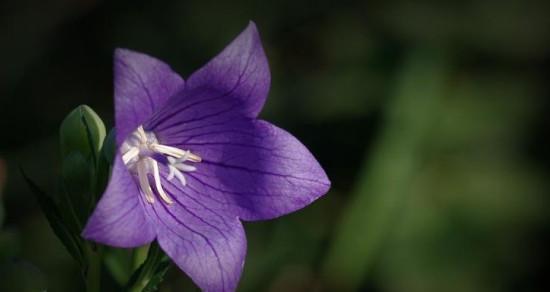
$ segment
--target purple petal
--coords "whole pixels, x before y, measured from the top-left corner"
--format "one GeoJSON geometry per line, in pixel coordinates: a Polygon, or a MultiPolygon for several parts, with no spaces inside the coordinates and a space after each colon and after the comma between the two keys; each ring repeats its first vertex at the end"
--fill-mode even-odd
{"type": "Polygon", "coordinates": [[[264,121],[240,119],[224,123],[215,123],[197,128],[191,122],[189,127],[183,127],[175,135],[170,128],[156,133],[162,143],[168,142],[179,148],[188,150],[202,157],[202,162],[195,164],[197,171],[185,174],[189,183],[184,190],[210,208],[239,216],[242,220],[258,220],[274,218],[294,211],[304,207],[327,192],[330,186],[330,182],[322,168],[310,152],[295,137],[283,130],[264,121]]]}
{"type": "Polygon", "coordinates": [[[97,206],[87,223],[82,235],[86,239],[113,246],[130,248],[140,246],[151,242],[155,237],[155,231],[153,227],[150,223],[143,207],[145,204],[133,178],[124,165],[120,156],[116,156],[110,181],[108,186],[97,206]]]}
{"type": "Polygon", "coordinates": [[[251,21],[246,29],[242,32],[219,54],[203,67],[189,77],[189,85],[191,88],[208,87],[213,87],[227,95],[227,98],[238,99],[248,117],[256,117],[261,110],[265,102],[269,89],[271,77],[267,60],[256,25],[251,21]]]}
{"type": "Polygon", "coordinates": [[[184,187],[178,186],[177,179],[172,182],[164,180],[163,185],[164,189],[174,202],[170,206],[159,201],[147,207],[150,217],[156,217],[157,239],[161,247],[176,264],[204,291],[231,291],[235,290],[243,268],[246,251],[246,241],[243,228],[237,217],[214,211],[186,192],[184,187]]]}
{"type": "Polygon", "coordinates": [[[160,112],[156,113],[150,122],[148,128],[155,128],[160,124],[175,124],[170,121],[179,115],[185,115],[189,118],[192,111],[196,121],[197,116],[220,113],[229,113],[246,117],[255,118],[263,107],[268,93],[270,82],[270,74],[267,60],[255,24],[251,22],[246,29],[217,56],[196,72],[187,80],[185,93],[180,93],[170,99],[160,112]]]}
{"type": "Polygon", "coordinates": [[[120,145],[125,138],[165,103],[184,83],[183,79],[166,64],[161,61],[150,56],[125,49],[116,49],[114,57],[115,109],[115,115],[117,134],[117,144],[120,145]]]}

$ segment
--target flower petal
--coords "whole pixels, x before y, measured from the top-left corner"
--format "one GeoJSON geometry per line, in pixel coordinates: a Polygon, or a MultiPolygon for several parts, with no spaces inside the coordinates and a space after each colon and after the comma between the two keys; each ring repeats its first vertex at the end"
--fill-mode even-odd
{"type": "Polygon", "coordinates": [[[172,71],[168,65],[157,59],[144,54],[135,52],[125,49],[116,49],[114,57],[115,116],[117,133],[117,144],[120,145],[125,138],[142,123],[151,116],[153,112],[160,108],[184,83],[183,79],[176,73],[172,71]]]}
{"type": "MultiPolygon", "coordinates": [[[[166,192],[175,203],[167,205],[160,201],[146,207],[151,217],[156,216],[157,239],[161,247],[176,264],[204,291],[235,291],[243,268],[246,251],[246,240],[242,225],[236,216],[228,216],[224,213],[217,213],[191,196],[182,191],[176,184],[177,179],[172,182],[164,180],[163,185],[166,192]]],[[[164,172],[163,177],[168,173],[164,172]]]]}
{"type": "Polygon", "coordinates": [[[194,172],[185,173],[188,182],[185,190],[211,208],[236,215],[245,220],[258,220],[274,218],[301,209],[327,192],[330,186],[330,182],[322,168],[307,148],[289,133],[265,121],[241,119],[221,124],[213,124],[197,129],[192,127],[182,131],[175,135],[170,134],[170,129],[156,133],[164,140],[172,142],[178,148],[189,150],[202,158],[202,162],[194,165],[198,169],[194,172]]]}
{"type": "Polygon", "coordinates": [[[206,65],[191,75],[187,81],[185,92],[180,92],[169,100],[160,112],[156,113],[146,128],[151,129],[162,123],[172,125],[171,121],[179,117],[206,116],[210,114],[227,113],[253,118],[257,116],[264,104],[269,90],[270,80],[270,74],[267,59],[263,50],[258,32],[254,23],[250,22],[247,28],[217,56],[206,65]]]}
{"type": "Polygon", "coordinates": [[[133,178],[124,165],[120,156],[116,156],[113,168],[111,178],[106,190],[93,213],[89,219],[82,235],[86,239],[113,246],[130,248],[140,246],[151,242],[155,237],[155,231],[148,218],[143,208],[144,203],[135,182],[133,178]]]}
{"type": "Polygon", "coordinates": [[[204,87],[214,87],[228,96],[226,98],[237,99],[249,117],[256,117],[261,110],[265,102],[269,89],[271,79],[268,62],[266,57],[256,25],[251,21],[246,29],[242,32],[219,54],[203,67],[194,73],[189,78],[189,84],[191,88],[204,87]]]}

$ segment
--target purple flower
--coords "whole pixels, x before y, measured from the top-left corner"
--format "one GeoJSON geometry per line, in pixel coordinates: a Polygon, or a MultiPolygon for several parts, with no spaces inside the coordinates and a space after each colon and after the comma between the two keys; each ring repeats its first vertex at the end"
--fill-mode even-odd
{"type": "Polygon", "coordinates": [[[311,153],[291,134],[257,117],[265,102],[270,83],[270,75],[267,60],[255,25],[251,22],[245,30],[217,56],[206,65],[191,75],[186,82],[166,64],[149,56],[123,49],[117,49],[114,56],[116,138],[118,150],[109,184],[83,232],[85,238],[116,247],[137,247],[156,240],[169,257],[202,289],[208,291],[235,291],[243,267],[246,250],[246,240],[241,220],[250,221],[274,218],[295,211],[309,204],[328,191],[330,183],[325,173],[311,153]]]}

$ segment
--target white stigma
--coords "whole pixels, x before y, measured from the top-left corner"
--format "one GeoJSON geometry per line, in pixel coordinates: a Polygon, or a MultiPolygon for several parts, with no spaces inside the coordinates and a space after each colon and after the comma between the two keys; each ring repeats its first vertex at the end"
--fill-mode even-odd
{"type": "Polygon", "coordinates": [[[175,176],[182,186],[186,186],[187,182],[183,173],[196,171],[196,167],[186,163],[187,161],[197,163],[202,161],[201,157],[192,153],[188,150],[184,150],[171,146],[160,144],[153,132],[145,132],[141,125],[125,141],[120,148],[122,155],[122,159],[129,171],[137,175],[140,188],[147,202],[154,203],[154,193],[150,183],[149,174],[152,174],[156,192],[163,201],[168,204],[172,204],[174,200],[164,191],[162,184],[159,163],[153,156],[165,156],[169,173],[165,179],[172,180],[175,176]]]}

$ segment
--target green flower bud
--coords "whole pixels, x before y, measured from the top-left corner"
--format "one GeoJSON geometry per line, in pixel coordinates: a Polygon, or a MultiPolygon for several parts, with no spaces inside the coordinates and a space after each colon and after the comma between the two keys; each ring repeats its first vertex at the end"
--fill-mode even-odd
{"type": "Polygon", "coordinates": [[[109,133],[105,139],[104,142],[102,149],[102,153],[104,158],[108,163],[112,165],[116,152],[116,135],[114,127],[109,133]]]}
{"type": "Polygon", "coordinates": [[[68,156],[71,152],[76,151],[81,153],[86,157],[92,154],[97,156],[100,150],[106,134],[106,130],[103,122],[97,114],[87,105],[80,105],[71,112],[67,116],[63,121],[60,127],[60,144],[62,157],[68,156]]]}
{"type": "Polygon", "coordinates": [[[80,152],[74,151],[65,156],[63,160],[62,167],[62,177],[64,186],[64,190],[68,196],[69,203],[61,199],[60,204],[64,205],[68,203],[70,205],[62,207],[62,212],[71,210],[68,209],[74,209],[74,211],[81,223],[85,221],[91,208],[92,203],[91,198],[92,170],[93,166],[80,152]]]}

